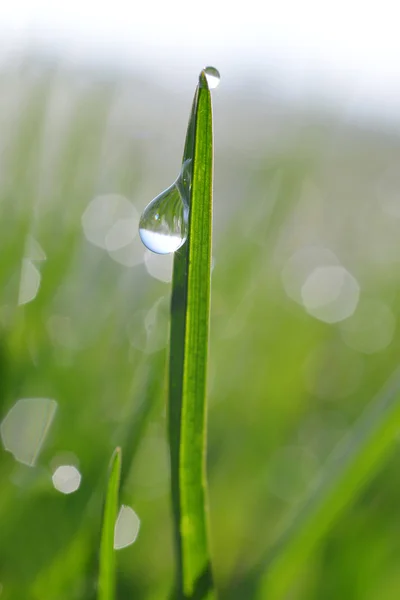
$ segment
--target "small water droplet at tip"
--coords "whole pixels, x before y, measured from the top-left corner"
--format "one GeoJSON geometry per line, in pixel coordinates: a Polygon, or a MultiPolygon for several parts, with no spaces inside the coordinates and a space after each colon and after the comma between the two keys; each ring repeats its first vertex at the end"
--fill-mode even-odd
{"type": "Polygon", "coordinates": [[[219,85],[221,77],[219,72],[218,69],[212,66],[208,66],[203,69],[204,73],[210,90],[215,88],[219,85]]]}

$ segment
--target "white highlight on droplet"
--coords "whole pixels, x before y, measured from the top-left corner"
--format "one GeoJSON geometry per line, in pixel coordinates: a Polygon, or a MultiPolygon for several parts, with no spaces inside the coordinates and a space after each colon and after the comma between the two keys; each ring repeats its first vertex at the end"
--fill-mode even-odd
{"type": "Polygon", "coordinates": [[[360,352],[367,354],[372,354],[384,350],[392,342],[396,327],[396,319],[393,313],[389,307],[381,301],[369,299],[363,299],[352,317],[341,324],[340,328],[343,341],[350,347],[360,352]]]}
{"type": "Polygon", "coordinates": [[[97,246],[110,251],[116,250],[125,246],[132,242],[137,234],[137,228],[139,220],[139,216],[137,211],[133,204],[125,197],[117,194],[107,194],[98,196],[91,201],[82,216],[81,220],[84,233],[89,242],[97,246]]]}
{"type": "Polygon", "coordinates": [[[130,507],[122,504],[117,518],[114,531],[114,549],[119,550],[132,544],[136,541],[140,528],[140,520],[135,511],[130,507]]]}
{"type": "Polygon", "coordinates": [[[23,259],[22,264],[18,300],[18,305],[22,305],[30,302],[34,300],[38,292],[40,285],[41,277],[40,273],[34,264],[28,259],[23,259]]]}
{"type": "Polygon", "coordinates": [[[170,282],[172,278],[172,274],[173,262],[174,259],[173,254],[169,254],[165,255],[156,254],[150,251],[146,251],[144,255],[144,260],[145,266],[149,274],[154,278],[166,283],[170,282]]]}
{"type": "Polygon", "coordinates": [[[27,398],[18,400],[5,417],[0,426],[0,435],[5,449],[13,454],[14,458],[18,461],[29,466],[34,466],[52,423],[57,407],[57,403],[55,400],[46,398],[27,398]]]}
{"type": "Polygon", "coordinates": [[[182,237],[168,234],[162,234],[148,230],[148,229],[141,228],[139,231],[143,244],[157,254],[164,254],[173,253],[181,247],[185,241],[182,237]]]}
{"type": "Polygon", "coordinates": [[[360,288],[356,279],[342,266],[329,266],[325,267],[317,267],[308,277],[301,289],[301,294],[304,306],[308,313],[318,319],[327,323],[334,323],[339,322],[351,316],[356,309],[359,300],[360,292],[360,288]]]}
{"type": "Polygon", "coordinates": [[[52,481],[55,489],[65,494],[70,494],[78,490],[80,486],[81,480],[81,475],[79,471],[75,466],[69,465],[60,465],[55,471],[52,476],[52,481]]]}

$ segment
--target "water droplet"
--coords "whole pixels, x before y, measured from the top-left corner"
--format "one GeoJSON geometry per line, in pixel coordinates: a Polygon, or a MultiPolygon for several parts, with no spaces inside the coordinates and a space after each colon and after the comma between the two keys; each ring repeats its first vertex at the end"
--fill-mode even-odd
{"type": "Polygon", "coordinates": [[[214,67],[212,66],[208,66],[204,68],[204,73],[205,73],[209,89],[213,89],[217,87],[219,85],[220,81],[220,74],[218,70],[214,67]]]}
{"type": "Polygon", "coordinates": [[[187,237],[189,205],[190,189],[190,169],[191,161],[189,160],[183,164],[181,172],[177,179],[172,185],[150,202],[144,210],[141,217],[139,225],[139,234],[144,245],[150,250],[158,254],[165,254],[172,253],[179,249],[184,243],[187,237]]]}

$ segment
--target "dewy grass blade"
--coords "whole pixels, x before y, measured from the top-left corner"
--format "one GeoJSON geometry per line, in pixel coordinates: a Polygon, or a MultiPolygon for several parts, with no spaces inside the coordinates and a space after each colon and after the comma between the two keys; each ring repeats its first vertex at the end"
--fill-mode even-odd
{"type": "Polygon", "coordinates": [[[174,256],[173,284],[171,306],[171,327],[169,381],[169,426],[171,461],[171,481],[176,545],[178,560],[178,578],[175,599],[215,599],[208,543],[207,526],[205,461],[206,438],[206,384],[209,330],[211,252],[213,154],[212,108],[210,91],[203,71],[194,98],[187,134],[183,161],[191,160],[191,188],[188,237],[186,242],[174,256]]]}
{"type": "Polygon", "coordinates": [[[114,600],[115,596],[116,565],[114,545],[114,532],[118,509],[118,502],[121,466],[121,448],[116,448],[111,459],[109,471],[109,475],[104,508],[100,547],[99,575],[98,590],[98,600],[114,600]]]}
{"type": "Polygon", "coordinates": [[[341,511],[355,499],[365,485],[372,477],[387,456],[397,438],[400,425],[400,368],[394,374],[383,389],[367,408],[354,427],[352,432],[338,445],[328,461],[318,483],[310,493],[309,497],[298,514],[294,516],[290,525],[267,559],[267,566],[258,595],[259,599],[277,600],[287,598],[287,594],[296,577],[313,549],[328,530],[341,511]]]}

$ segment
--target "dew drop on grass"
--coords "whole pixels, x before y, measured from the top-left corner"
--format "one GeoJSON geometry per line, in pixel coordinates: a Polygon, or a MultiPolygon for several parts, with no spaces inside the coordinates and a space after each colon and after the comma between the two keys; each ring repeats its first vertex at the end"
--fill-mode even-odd
{"type": "Polygon", "coordinates": [[[191,161],[189,160],[183,164],[181,172],[177,179],[172,185],[150,202],[144,210],[139,223],[139,232],[142,242],[149,250],[158,254],[167,254],[172,253],[179,249],[185,242],[187,237],[189,207],[190,185],[190,169],[191,161]]]}
{"type": "Polygon", "coordinates": [[[208,66],[204,68],[204,73],[205,73],[209,89],[213,89],[217,87],[219,85],[220,81],[220,74],[218,70],[214,67],[212,66],[208,66]]]}

